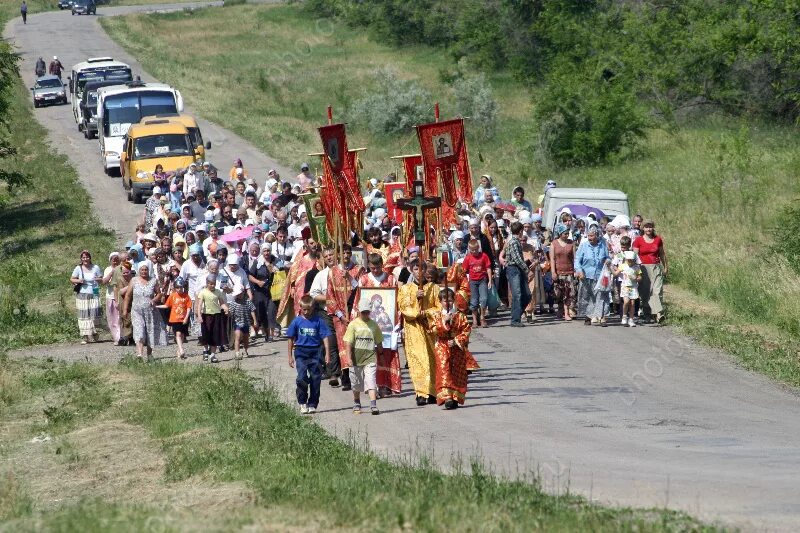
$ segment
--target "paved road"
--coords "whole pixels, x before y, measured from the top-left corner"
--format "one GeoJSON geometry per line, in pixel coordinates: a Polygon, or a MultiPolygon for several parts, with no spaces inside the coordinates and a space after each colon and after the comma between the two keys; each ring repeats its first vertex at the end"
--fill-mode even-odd
{"type": "MultiPolygon", "coordinates": [[[[89,57],[110,56],[130,64],[135,75],[140,75],[144,81],[157,81],[145,71],[139,63],[106,35],[99,25],[99,17],[137,12],[165,11],[221,5],[220,1],[210,2],[167,4],[155,6],[98,7],[98,16],[72,16],[68,10],[29,15],[27,25],[21,25],[21,18],[8,23],[4,36],[13,40],[22,58],[20,69],[23,79],[28,87],[33,85],[35,60],[41,55],[48,63],[56,54],[67,70],[64,76],[65,81],[73,65],[89,57]]],[[[129,238],[137,217],[141,216],[143,206],[132,207],[127,201],[119,178],[107,177],[102,170],[98,140],[85,140],[72,117],[71,105],[36,109],[36,116],[50,131],[49,141],[54,148],[68,156],[79,173],[83,186],[92,192],[95,213],[123,242],[129,238]]],[[[201,118],[200,125],[204,138],[212,142],[212,148],[208,153],[208,159],[226,173],[236,158],[241,158],[252,175],[263,183],[268,168],[275,168],[282,176],[292,176],[296,174],[263,153],[237,135],[201,118]]],[[[186,112],[194,114],[187,105],[186,112]]]]}
{"type": "MultiPolygon", "coordinates": [[[[484,369],[472,377],[466,407],[452,413],[430,406],[417,409],[411,395],[380,401],[384,414],[378,417],[351,415],[349,394],[325,388],[318,422],[340,437],[354,431],[359,439],[367,439],[374,450],[395,457],[412,453],[432,453],[445,469],[457,455],[467,458],[477,454],[497,472],[512,476],[538,471],[548,489],[576,491],[602,503],[679,508],[707,520],[718,520],[750,530],[790,531],[800,529],[800,395],[735,366],[728,356],[699,347],[667,328],[586,328],[580,324],[544,323],[518,330],[497,326],[473,335],[472,348],[484,369]]],[[[27,28],[13,21],[5,33],[14,38],[24,58],[23,70],[29,82],[33,59],[56,52],[70,64],[91,55],[111,55],[139,66],[105,36],[92,17],[73,18],[65,12],[30,16],[27,28]]],[[[100,218],[125,235],[138,211],[125,201],[117,180],[103,176],[95,144],[79,137],[67,107],[37,110],[36,116],[51,132],[52,145],[69,156],[91,194],[100,218]]],[[[256,357],[245,362],[245,368],[258,375],[265,373],[291,401],[292,371],[285,364],[285,345],[272,344],[255,348],[256,357]]],[[[212,126],[213,158],[224,166],[237,153],[260,172],[273,163],[230,133],[212,126]]],[[[91,347],[56,347],[16,354],[115,361],[121,350],[102,344],[91,347]]],[[[101,14],[128,12],[129,8],[101,9],[101,14]]]]}

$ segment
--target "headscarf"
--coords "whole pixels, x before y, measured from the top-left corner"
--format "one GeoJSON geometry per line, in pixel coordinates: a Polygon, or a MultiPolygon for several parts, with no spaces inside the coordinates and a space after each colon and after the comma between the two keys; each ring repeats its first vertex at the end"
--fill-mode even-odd
{"type": "Polygon", "coordinates": [[[557,238],[563,233],[567,232],[567,228],[565,224],[561,223],[560,223],[555,226],[554,232],[555,238],[557,238]]]}

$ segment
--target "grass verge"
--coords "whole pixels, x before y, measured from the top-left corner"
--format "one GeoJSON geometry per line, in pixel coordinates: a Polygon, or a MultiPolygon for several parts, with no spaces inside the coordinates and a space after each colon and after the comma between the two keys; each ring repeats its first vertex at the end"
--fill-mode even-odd
{"type": "MultiPolygon", "coordinates": [[[[717,332],[724,332],[738,322],[754,326],[773,343],[800,340],[800,284],[784,259],[770,252],[770,229],[780,208],[797,197],[800,168],[800,141],[793,127],[709,116],[672,131],[650,131],[646,143],[634,154],[615,165],[557,171],[534,166],[529,129],[533,89],[518,84],[502,73],[489,75],[501,111],[497,136],[490,140],[470,139],[473,172],[495,175],[507,196],[512,185],[527,184],[534,199],[546,179],[555,178],[561,186],[618,188],[628,192],[633,210],[656,219],[671,261],[670,282],[690,291],[698,302],[711,302],[723,308],[730,320],[717,332]]],[[[296,166],[320,145],[316,128],[324,122],[325,105],[333,104],[337,118],[347,114],[354,101],[373,86],[373,72],[386,65],[394,67],[404,79],[415,79],[442,103],[443,116],[449,116],[453,99],[452,90],[444,80],[456,67],[450,56],[438,49],[419,46],[394,48],[369,40],[365,33],[332,19],[313,19],[299,6],[248,6],[192,12],[111,18],[101,21],[108,33],[135,55],[152,75],[181,89],[188,103],[203,116],[232,129],[284,163],[296,166]],[[196,44],[189,50],[181,45],[186,38],[196,44]]],[[[398,170],[387,157],[418,150],[414,132],[398,136],[372,136],[361,126],[350,126],[350,145],[370,148],[361,157],[365,178],[398,170]]],[[[795,385],[800,382],[800,360],[763,351],[764,364],[756,367],[770,376],[795,385]]],[[[749,368],[753,368],[727,335],[719,334],[719,342],[708,343],[732,351],[749,368]]],[[[760,337],[742,333],[754,347],[761,345],[760,337]]],[[[686,308],[672,315],[686,317],[686,308]]],[[[711,340],[707,334],[699,334],[701,340],[711,340]]]]}
{"type": "Polygon", "coordinates": [[[474,461],[452,475],[441,474],[421,460],[409,460],[407,464],[392,464],[359,447],[342,443],[280,401],[271,388],[260,392],[243,372],[165,363],[145,366],[129,363],[104,367],[27,360],[3,362],[3,379],[16,384],[17,395],[0,414],[0,454],[3,458],[0,518],[17,532],[37,529],[80,530],[93,523],[139,530],[154,525],[166,530],[191,529],[192,525],[224,531],[252,527],[330,529],[435,531],[460,523],[464,531],[628,531],[713,530],[682,514],[667,511],[606,508],[592,505],[577,497],[545,495],[533,480],[512,482],[495,478],[474,461]],[[102,375],[109,401],[53,432],[45,431],[53,440],[31,444],[30,437],[42,434],[42,394],[72,398],[77,405],[81,387],[97,392],[97,377],[102,375]]]}
{"type": "Polygon", "coordinates": [[[101,260],[114,246],[113,236],[101,226],[91,211],[91,203],[85,191],[78,182],[76,171],[70,165],[66,157],[55,153],[46,142],[46,131],[33,117],[28,92],[19,80],[16,85],[7,119],[13,145],[18,148],[18,155],[1,163],[12,168],[23,169],[31,178],[29,186],[15,190],[3,207],[2,231],[0,235],[0,308],[0,346],[7,349],[36,344],[55,343],[77,338],[77,324],[69,276],[82,249],[89,247],[96,260],[101,260]]]}

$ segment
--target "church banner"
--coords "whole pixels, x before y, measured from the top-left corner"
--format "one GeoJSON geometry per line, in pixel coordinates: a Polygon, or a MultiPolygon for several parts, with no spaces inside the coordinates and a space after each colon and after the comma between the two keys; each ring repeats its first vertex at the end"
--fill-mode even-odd
{"type": "Polygon", "coordinates": [[[357,178],[357,158],[354,153],[348,151],[345,128],[345,124],[335,124],[320,127],[319,130],[325,156],[323,158],[323,168],[325,173],[330,175],[331,181],[339,192],[341,202],[349,211],[362,212],[365,208],[357,178]]]}
{"type": "Polygon", "coordinates": [[[444,203],[451,207],[456,205],[457,200],[472,201],[472,181],[467,150],[463,119],[454,119],[449,121],[437,122],[417,126],[417,130],[425,174],[425,184],[426,192],[438,194],[438,182],[440,182],[444,203]]]}

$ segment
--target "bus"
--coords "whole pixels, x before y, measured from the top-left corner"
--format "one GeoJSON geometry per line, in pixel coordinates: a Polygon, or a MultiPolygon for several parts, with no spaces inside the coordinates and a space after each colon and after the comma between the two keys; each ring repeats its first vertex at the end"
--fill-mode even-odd
{"type": "Polygon", "coordinates": [[[98,136],[104,171],[108,174],[119,171],[120,163],[120,154],[123,150],[125,136],[130,126],[139,122],[143,117],[167,113],[179,113],[183,111],[183,100],[179,91],[165,84],[134,81],[126,84],[100,88],[97,94],[97,114],[98,136]]]}
{"type": "Polygon", "coordinates": [[[120,61],[116,61],[110,57],[95,57],[74,65],[68,80],[69,90],[72,96],[72,106],[73,116],[76,122],[80,126],[82,119],[80,105],[85,84],[90,81],[115,81],[120,84],[132,81],[132,72],[130,66],[120,61]]]}

